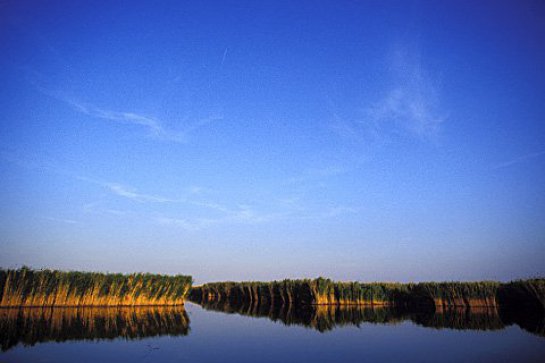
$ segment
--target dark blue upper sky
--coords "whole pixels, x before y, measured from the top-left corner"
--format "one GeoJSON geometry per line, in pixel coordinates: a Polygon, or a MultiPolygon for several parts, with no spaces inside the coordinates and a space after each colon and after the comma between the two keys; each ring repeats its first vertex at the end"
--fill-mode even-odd
{"type": "Polygon", "coordinates": [[[0,215],[0,265],[112,271],[144,271],[193,274],[198,282],[228,279],[270,279],[324,275],[337,279],[380,280],[510,279],[545,274],[545,4],[541,1],[431,1],[427,2],[391,1],[183,1],[163,2],[6,1],[0,4],[0,215]]]}

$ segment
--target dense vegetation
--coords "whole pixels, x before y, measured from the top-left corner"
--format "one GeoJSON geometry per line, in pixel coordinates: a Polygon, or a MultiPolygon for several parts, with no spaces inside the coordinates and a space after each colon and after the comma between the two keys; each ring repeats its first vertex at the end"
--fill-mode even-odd
{"type": "Polygon", "coordinates": [[[209,283],[192,290],[192,296],[194,300],[227,299],[232,300],[280,302],[290,304],[312,305],[329,304],[362,304],[366,303],[378,305],[393,303],[399,297],[408,294],[407,286],[400,284],[381,284],[377,283],[369,284],[334,282],[328,279],[319,278],[312,280],[307,279],[297,280],[289,280],[266,282],[229,282],[209,283]]]}
{"type": "Polygon", "coordinates": [[[110,274],[90,272],[67,272],[52,270],[32,270],[26,267],[15,270],[6,270],[0,269],[0,306],[80,306],[87,305],[91,306],[104,305],[175,305],[182,304],[192,284],[192,277],[180,275],[173,276],[142,273],[128,274],[110,274]]]}
{"type": "Polygon", "coordinates": [[[403,284],[399,283],[377,283],[337,282],[323,278],[315,279],[289,280],[266,282],[229,282],[209,283],[192,289],[190,298],[199,303],[215,300],[223,300],[247,302],[276,303],[302,305],[375,305],[404,306],[425,305],[440,308],[461,306],[466,307],[497,307],[499,298],[506,305],[518,304],[529,301],[534,306],[544,308],[545,286],[545,279],[537,279],[517,281],[506,284],[491,281],[475,282],[432,282],[403,284]]]}
{"type": "Polygon", "coordinates": [[[498,291],[498,299],[500,304],[513,306],[516,305],[522,305],[528,308],[537,308],[545,311],[545,279],[530,279],[528,280],[517,280],[506,284],[502,284],[498,291]]]}
{"type": "Polygon", "coordinates": [[[501,283],[490,281],[484,281],[480,282],[445,282],[437,283],[429,282],[416,284],[411,286],[411,294],[418,300],[424,301],[431,299],[436,307],[463,306],[495,307],[498,288],[501,283]]]}

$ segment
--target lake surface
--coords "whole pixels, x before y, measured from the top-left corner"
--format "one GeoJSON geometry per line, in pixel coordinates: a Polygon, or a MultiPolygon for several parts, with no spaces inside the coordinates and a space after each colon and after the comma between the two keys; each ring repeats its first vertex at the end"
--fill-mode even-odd
{"type": "Polygon", "coordinates": [[[410,312],[391,309],[349,308],[317,308],[309,309],[216,305],[202,307],[188,302],[185,308],[159,307],[125,308],[50,308],[0,309],[0,362],[276,362],[354,362],[373,361],[434,362],[545,362],[545,332],[543,315],[528,314],[515,316],[488,310],[436,312],[410,312]]]}

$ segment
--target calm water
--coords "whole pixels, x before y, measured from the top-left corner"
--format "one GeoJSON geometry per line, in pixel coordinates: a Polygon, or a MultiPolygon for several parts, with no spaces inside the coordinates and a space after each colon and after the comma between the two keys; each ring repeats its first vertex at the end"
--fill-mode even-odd
{"type": "Polygon", "coordinates": [[[494,311],[409,312],[389,309],[365,309],[361,308],[339,309],[327,308],[300,310],[268,307],[233,307],[222,305],[202,307],[188,303],[185,309],[176,308],[70,309],[0,309],[0,333],[1,345],[0,362],[266,362],[339,362],[343,361],[464,362],[545,362],[545,333],[543,316],[499,314],[494,311]]]}

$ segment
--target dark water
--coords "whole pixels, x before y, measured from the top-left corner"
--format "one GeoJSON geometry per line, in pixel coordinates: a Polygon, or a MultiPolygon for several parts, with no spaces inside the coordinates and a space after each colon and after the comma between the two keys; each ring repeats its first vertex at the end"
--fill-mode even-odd
{"type": "Polygon", "coordinates": [[[360,308],[329,308],[297,309],[286,307],[231,306],[224,304],[201,306],[188,303],[185,308],[110,308],[0,309],[0,362],[260,362],[358,362],[367,361],[438,362],[545,362],[545,321],[542,314],[498,312],[487,310],[456,310],[439,312],[360,308]]]}

